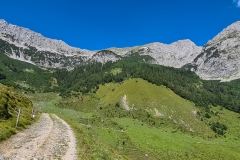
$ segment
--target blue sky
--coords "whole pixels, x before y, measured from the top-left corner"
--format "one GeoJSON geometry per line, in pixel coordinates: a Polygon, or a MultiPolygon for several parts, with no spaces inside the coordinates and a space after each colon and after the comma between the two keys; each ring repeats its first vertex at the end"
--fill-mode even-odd
{"type": "Polygon", "coordinates": [[[72,46],[92,50],[109,48],[110,47],[128,47],[145,44],[153,42],[160,42],[168,44],[181,39],[190,39],[197,45],[202,46],[215,36],[224,28],[240,19],[240,0],[84,0],[20,0],[11,0],[7,1],[2,1],[0,7],[0,19],[4,19],[9,23],[28,28],[34,31],[38,32],[47,37],[62,40],[72,46]]]}

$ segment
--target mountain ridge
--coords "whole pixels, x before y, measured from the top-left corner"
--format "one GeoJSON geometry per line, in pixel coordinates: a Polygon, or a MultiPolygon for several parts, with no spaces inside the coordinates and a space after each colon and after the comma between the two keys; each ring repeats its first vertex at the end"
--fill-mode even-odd
{"type": "MultiPolygon", "coordinates": [[[[110,61],[115,61],[135,52],[139,52],[143,55],[148,55],[152,56],[157,64],[175,67],[178,68],[182,67],[185,63],[189,63],[193,60],[193,56],[200,52],[201,47],[197,47],[194,43],[189,40],[182,40],[169,44],[165,44],[157,42],[152,43],[141,46],[130,47],[121,49],[122,48],[113,48],[105,49],[112,51],[120,57],[115,57],[111,54],[112,55],[96,56],[95,54],[99,53],[100,50],[93,51],[85,50],[69,46],[64,42],[60,40],[50,39],[44,37],[40,34],[25,28],[16,26],[16,25],[9,24],[4,20],[0,20],[0,39],[1,39],[20,48],[25,49],[29,49],[30,47],[34,47],[36,52],[50,52],[58,57],[63,57],[68,61],[72,61],[70,57],[75,57],[83,59],[84,56],[84,61],[92,61],[94,60],[99,62],[110,61]],[[110,56],[111,58],[107,57],[110,56]]],[[[17,59],[24,61],[21,57],[17,57],[15,53],[6,54],[11,57],[17,59]]],[[[24,59],[31,63],[32,56],[24,59]]],[[[64,66],[59,64],[55,65],[51,62],[54,67],[62,67],[64,66]]],[[[43,67],[52,67],[46,63],[41,65],[43,67]]],[[[35,61],[32,63],[38,65],[35,61]]],[[[74,67],[73,63],[70,68],[74,67]]],[[[49,56],[48,60],[45,61],[49,61],[49,56]]]]}
{"type": "Polygon", "coordinates": [[[197,45],[189,39],[179,40],[170,44],[166,44],[158,42],[155,42],[139,46],[120,48],[113,47],[102,50],[90,51],[89,50],[72,47],[61,40],[57,40],[44,37],[40,34],[25,28],[10,24],[8,24],[5,20],[1,19],[0,22],[0,39],[2,42],[0,45],[0,51],[12,58],[31,63],[44,68],[62,68],[73,69],[74,67],[95,61],[105,63],[108,61],[117,61],[132,54],[137,53],[140,55],[146,55],[152,57],[154,60],[148,63],[151,63],[178,68],[191,64],[189,65],[194,66],[190,69],[203,79],[210,80],[214,80],[229,81],[240,78],[240,69],[237,62],[240,61],[240,21],[235,22],[224,29],[217,35],[213,39],[208,41],[203,47],[197,45]]]}
{"type": "Polygon", "coordinates": [[[44,37],[41,33],[37,33],[27,28],[25,28],[14,25],[7,23],[4,19],[0,19],[0,38],[9,42],[10,43],[15,45],[19,47],[27,48],[28,46],[32,46],[36,48],[41,51],[47,51],[54,52],[59,54],[63,54],[63,53],[68,56],[73,56],[79,54],[83,54],[83,55],[87,54],[91,54],[92,51],[87,50],[69,46],[64,41],[60,40],[52,39],[44,37]],[[14,40],[17,40],[18,43],[14,43],[14,40]],[[8,36],[13,36],[9,38],[8,36]]]}

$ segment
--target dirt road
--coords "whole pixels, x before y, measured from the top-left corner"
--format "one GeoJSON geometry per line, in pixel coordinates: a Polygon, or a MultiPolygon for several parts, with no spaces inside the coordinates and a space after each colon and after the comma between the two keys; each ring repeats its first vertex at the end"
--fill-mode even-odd
{"type": "Polygon", "coordinates": [[[16,134],[6,141],[0,143],[0,159],[26,160],[30,159],[36,160],[45,159],[49,160],[55,159],[72,160],[76,159],[75,153],[76,151],[76,143],[74,135],[71,129],[67,123],[55,115],[42,114],[42,115],[38,122],[34,124],[27,129],[22,132],[16,134]]]}

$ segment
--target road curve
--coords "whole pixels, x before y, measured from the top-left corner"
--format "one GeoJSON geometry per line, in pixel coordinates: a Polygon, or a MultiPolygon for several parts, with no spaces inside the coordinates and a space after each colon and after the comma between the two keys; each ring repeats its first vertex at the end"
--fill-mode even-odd
{"type": "Polygon", "coordinates": [[[16,134],[9,139],[5,141],[0,143],[0,158],[4,159],[21,160],[21,159],[25,160],[36,159],[36,160],[41,159],[54,159],[73,160],[77,159],[76,156],[76,141],[73,133],[69,125],[64,121],[57,116],[53,114],[52,115],[46,114],[42,114],[40,118],[36,123],[32,125],[27,129],[23,131],[16,134]]]}

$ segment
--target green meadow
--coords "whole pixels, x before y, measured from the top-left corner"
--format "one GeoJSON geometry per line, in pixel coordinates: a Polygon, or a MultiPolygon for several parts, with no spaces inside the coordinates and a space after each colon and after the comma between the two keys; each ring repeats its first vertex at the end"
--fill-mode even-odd
{"type": "Polygon", "coordinates": [[[77,141],[79,159],[232,159],[240,159],[240,115],[236,113],[223,108],[210,106],[207,108],[201,108],[175,94],[174,92],[164,86],[157,86],[139,78],[126,80],[121,83],[108,83],[100,86],[96,93],[91,93],[84,95],[80,93],[76,93],[72,97],[63,99],[55,93],[41,93],[29,94],[28,97],[41,112],[54,113],[58,115],[69,123],[74,130],[77,141]]]}

